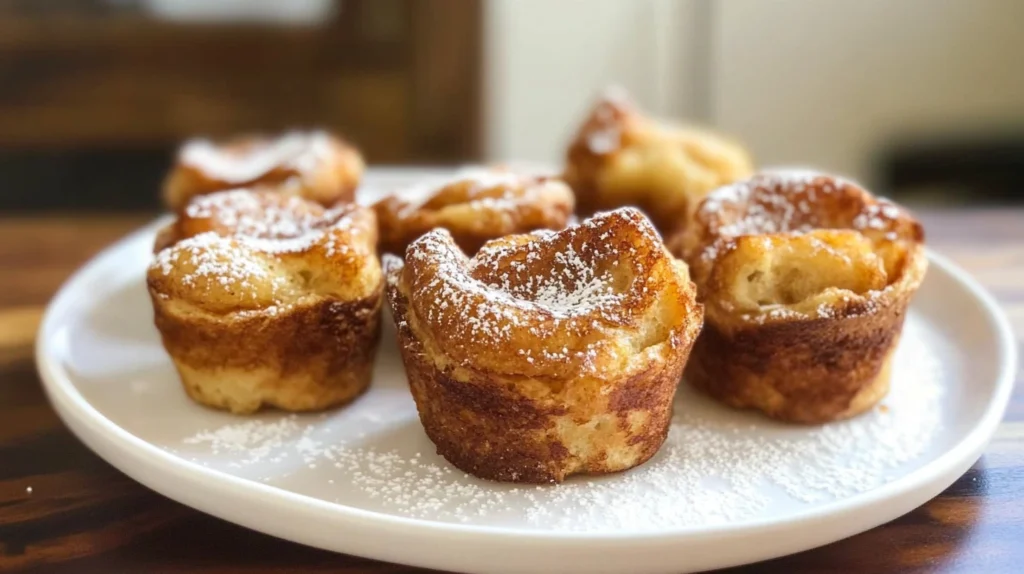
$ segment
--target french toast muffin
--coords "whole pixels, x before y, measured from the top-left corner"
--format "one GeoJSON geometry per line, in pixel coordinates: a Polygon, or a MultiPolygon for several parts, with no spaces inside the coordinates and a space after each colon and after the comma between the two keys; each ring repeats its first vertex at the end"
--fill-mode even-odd
{"type": "Polygon", "coordinates": [[[752,160],[746,150],[734,141],[708,130],[673,125],[645,116],[621,91],[610,91],[598,102],[576,134],[568,150],[564,178],[576,194],[578,212],[585,216],[598,211],[636,205],[647,214],[665,237],[684,228],[700,200],[714,188],[749,177],[753,172],[752,160]]]}
{"type": "Polygon", "coordinates": [[[534,483],[559,482],[574,474],[605,474],[635,467],[653,456],[667,436],[675,392],[690,350],[702,324],[702,312],[685,265],[667,252],[653,226],[638,210],[627,208],[601,214],[563,231],[541,231],[489,241],[470,259],[459,249],[448,231],[437,228],[410,244],[403,260],[385,255],[388,297],[397,327],[399,346],[422,424],[440,454],[459,469],[487,480],[534,483]]]}
{"type": "Polygon", "coordinates": [[[179,149],[174,164],[163,184],[163,197],[166,205],[174,211],[181,210],[193,196],[238,188],[252,188],[292,194],[329,206],[339,202],[352,202],[364,170],[364,162],[358,150],[347,142],[323,131],[301,132],[284,133],[278,137],[244,136],[218,143],[203,139],[195,139],[187,142],[179,149]]]}
{"type": "Polygon", "coordinates": [[[764,172],[748,180],[715,190],[701,203],[692,226],[669,241],[671,249],[688,261],[706,312],[706,325],[695,346],[686,376],[694,386],[733,407],[758,409],[774,418],[799,423],[821,423],[850,417],[868,410],[888,392],[891,364],[910,300],[923,280],[927,265],[922,227],[911,215],[891,202],[876,198],[852,181],[810,171],[764,172]]]}
{"type": "Polygon", "coordinates": [[[383,276],[377,256],[375,214],[368,208],[346,203],[330,209],[300,197],[236,190],[197,197],[183,211],[177,221],[161,233],[161,247],[146,274],[157,327],[188,395],[199,403],[237,413],[252,413],[265,405],[291,411],[319,410],[351,401],[369,386],[379,334],[379,318],[383,295],[383,276]]]}
{"type": "Polygon", "coordinates": [[[449,182],[438,185],[425,184],[386,197],[375,204],[380,228],[382,252],[403,254],[410,243],[434,228],[446,228],[465,253],[473,254],[487,241],[508,235],[525,233],[539,229],[560,229],[566,226],[575,204],[573,193],[565,183],[552,177],[530,175],[499,168],[462,170],[449,182]]]}

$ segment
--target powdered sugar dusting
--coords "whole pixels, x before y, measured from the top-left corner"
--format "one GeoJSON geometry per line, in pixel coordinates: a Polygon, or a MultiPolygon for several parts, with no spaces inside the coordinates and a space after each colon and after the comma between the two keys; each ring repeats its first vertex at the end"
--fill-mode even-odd
{"type": "MultiPolygon", "coordinates": [[[[353,254],[371,258],[371,247],[362,235],[362,228],[356,224],[357,215],[362,208],[346,204],[329,209],[296,196],[256,192],[246,189],[237,189],[196,197],[189,203],[177,225],[189,229],[186,233],[209,229],[190,237],[186,237],[159,252],[150,267],[166,277],[180,273],[178,280],[186,287],[194,286],[199,278],[209,279],[205,284],[209,288],[216,282],[232,295],[243,300],[255,298],[260,290],[266,295],[276,296],[279,290],[291,283],[287,273],[278,273],[279,255],[302,253],[316,247],[328,258],[353,254]]],[[[264,311],[272,315],[283,309],[271,307],[264,311]]]]}
{"type": "Polygon", "coordinates": [[[920,231],[916,223],[896,205],[884,199],[876,199],[853,181],[807,169],[777,169],[764,171],[749,179],[721,187],[711,192],[697,209],[696,220],[703,235],[697,255],[704,266],[712,265],[722,254],[735,247],[737,238],[746,236],[797,235],[821,229],[853,230],[871,239],[919,241],[920,231]]]}
{"type": "Polygon", "coordinates": [[[208,140],[196,139],[185,143],[179,152],[179,161],[202,172],[211,178],[231,184],[242,184],[256,180],[273,170],[279,168],[292,170],[304,177],[319,167],[321,163],[329,159],[331,152],[330,136],[320,131],[308,132],[290,132],[266,143],[245,151],[230,151],[208,140]]]}
{"type": "MultiPolygon", "coordinates": [[[[274,419],[233,423],[183,439],[181,448],[200,461],[213,452],[229,471],[253,476],[275,485],[373,511],[442,522],[513,526],[544,531],[646,531],[737,523],[771,516],[775,518],[845,499],[884,485],[919,465],[941,429],[942,374],[939,358],[948,343],[911,315],[897,355],[892,391],[882,407],[852,420],[817,427],[782,425],[755,414],[732,411],[696,394],[684,383],[681,387],[668,440],[654,459],[637,469],[601,478],[578,477],[560,485],[512,485],[486,482],[467,476],[436,455],[418,424],[411,399],[380,401],[377,418],[347,410],[307,417],[281,416],[274,419]],[[375,427],[381,438],[373,440],[375,427]]],[[[373,392],[397,396],[405,382],[387,380],[373,392]]]]}
{"type": "Polygon", "coordinates": [[[201,196],[192,201],[185,211],[186,216],[196,219],[211,219],[222,233],[236,237],[237,241],[256,251],[272,254],[293,253],[306,250],[318,243],[322,243],[327,256],[346,252],[351,248],[339,240],[335,231],[341,231],[350,236],[358,236],[362,230],[355,224],[356,207],[344,203],[332,209],[326,209],[315,203],[296,196],[260,193],[245,189],[239,189],[201,196]]]}
{"type": "Polygon", "coordinates": [[[244,188],[195,197],[186,207],[185,216],[195,219],[212,219],[222,226],[231,229],[233,234],[262,238],[295,238],[327,225],[331,219],[323,208],[298,196],[275,196],[264,198],[262,194],[244,188]]]}
{"type": "Polygon", "coordinates": [[[302,436],[311,432],[312,427],[299,425],[297,416],[291,415],[270,422],[255,420],[221,427],[217,429],[201,431],[183,441],[184,445],[205,445],[211,454],[220,455],[236,456],[240,459],[233,464],[238,466],[256,464],[264,461],[279,462],[288,456],[287,450],[294,449],[301,452],[303,447],[302,436]],[[291,445],[291,439],[296,435],[301,438],[291,445]]]}
{"type": "Polygon", "coordinates": [[[852,224],[855,229],[864,230],[885,230],[890,227],[892,220],[900,217],[901,213],[898,207],[887,200],[881,199],[875,204],[869,205],[859,214],[854,219],[852,224]]]}
{"type": "Polygon", "coordinates": [[[602,129],[595,130],[589,133],[586,138],[586,143],[587,147],[592,153],[600,155],[608,154],[616,150],[620,147],[621,137],[619,130],[612,126],[607,126],[602,129]]]}
{"type": "Polygon", "coordinates": [[[709,223],[709,231],[717,238],[730,238],[745,235],[787,233],[804,233],[814,229],[893,230],[904,213],[894,204],[884,199],[876,199],[868,194],[856,182],[807,169],[766,170],[749,179],[718,188],[708,195],[699,208],[699,216],[709,223]]]}
{"type": "MultiPolygon", "coordinates": [[[[644,313],[654,293],[648,294],[645,279],[650,273],[643,266],[653,264],[654,257],[669,258],[651,224],[636,209],[627,208],[595,216],[579,225],[559,232],[535,231],[530,241],[489,243],[468,262],[445,230],[435,230],[416,240],[407,252],[407,264],[414,268],[409,298],[418,302],[419,319],[457,351],[465,340],[493,346],[497,353],[509,348],[514,332],[527,333],[535,340],[544,341],[555,337],[575,340],[599,328],[626,324],[630,313],[644,313]],[[614,225],[622,226],[617,233],[611,230],[614,225]]],[[[577,359],[589,364],[595,350],[592,343],[580,348],[559,347],[543,350],[543,359],[555,360],[577,359]]]]}
{"type": "Polygon", "coordinates": [[[834,193],[852,183],[809,170],[781,170],[763,173],[750,179],[734,183],[717,189],[707,196],[700,208],[701,215],[712,218],[717,214],[730,214],[742,210],[722,225],[715,227],[715,235],[724,238],[755,234],[791,233],[801,233],[823,226],[815,210],[823,209],[816,204],[822,196],[834,193]]]}
{"type": "Polygon", "coordinates": [[[596,155],[603,155],[612,153],[619,149],[622,145],[621,109],[630,105],[628,94],[622,87],[612,86],[606,89],[601,100],[594,109],[591,116],[583,127],[580,136],[587,150],[596,155]]]}
{"type": "Polygon", "coordinates": [[[152,265],[160,270],[164,276],[170,276],[185,260],[192,270],[182,276],[181,281],[186,286],[194,284],[198,278],[213,278],[225,285],[229,284],[236,285],[243,292],[251,291],[254,287],[253,281],[273,280],[265,263],[240,245],[235,238],[221,236],[213,232],[207,232],[181,241],[172,247],[163,250],[158,253],[152,265]]]}
{"type": "Polygon", "coordinates": [[[448,186],[459,183],[468,184],[467,198],[459,202],[477,209],[514,209],[521,203],[531,201],[533,197],[532,191],[534,186],[529,185],[529,178],[520,173],[508,170],[482,167],[465,167],[454,172],[451,177],[431,179],[400,189],[392,194],[404,202],[397,214],[401,217],[407,217],[423,207],[440,193],[448,186]],[[497,190],[497,194],[493,193],[483,196],[481,192],[497,190]]]}

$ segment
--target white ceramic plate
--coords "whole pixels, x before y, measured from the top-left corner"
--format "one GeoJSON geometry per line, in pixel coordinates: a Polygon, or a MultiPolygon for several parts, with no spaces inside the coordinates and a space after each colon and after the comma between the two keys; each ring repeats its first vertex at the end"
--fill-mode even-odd
{"type": "MultiPolygon", "coordinates": [[[[700,570],[752,562],[812,548],[864,531],[910,511],[945,489],[979,457],[1002,416],[1011,391],[1015,360],[1011,331],[990,297],[958,268],[932,254],[930,271],[912,306],[897,356],[892,391],[879,408],[854,420],[815,428],[780,425],[752,413],[732,412],[680,386],[671,437],[652,461],[632,471],[604,478],[575,478],[559,486],[527,487],[488,483],[465,476],[435,454],[419,423],[387,324],[371,390],[351,406],[330,413],[300,416],[268,413],[245,419],[196,406],[185,397],[155,332],[143,278],[157,221],[104,251],[69,280],[51,304],[39,333],[37,361],[48,395],[64,421],[89,447],[131,477],[161,493],[203,511],[265,533],[325,549],[418,566],[469,572],[674,572],[700,570]]],[[[371,172],[364,198],[425,175],[412,169],[371,172]]]]}

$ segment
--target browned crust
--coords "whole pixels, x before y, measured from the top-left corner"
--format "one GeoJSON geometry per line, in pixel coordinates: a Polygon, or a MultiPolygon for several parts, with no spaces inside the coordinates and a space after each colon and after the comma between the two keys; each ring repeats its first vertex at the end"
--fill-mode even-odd
{"type": "MultiPolygon", "coordinates": [[[[177,161],[165,178],[163,185],[163,198],[166,205],[175,212],[182,209],[192,197],[237,188],[250,188],[294,194],[327,206],[342,202],[353,202],[356,190],[361,180],[365,165],[360,152],[353,146],[331,135],[330,142],[332,153],[331,160],[312,173],[301,173],[293,168],[278,166],[251,180],[242,182],[228,182],[214,177],[195,167],[177,161]]],[[[242,148],[263,145],[270,139],[263,136],[243,136],[225,142],[220,146],[242,148]]]]}
{"type": "Polygon", "coordinates": [[[711,189],[749,176],[753,171],[753,160],[743,146],[720,134],[700,128],[673,126],[648,117],[623,95],[600,99],[579,128],[566,152],[566,165],[563,177],[576,194],[578,215],[584,216],[628,205],[640,208],[651,220],[665,238],[686,227],[697,204],[711,189]],[[603,134],[614,135],[615,144],[606,149],[594,151],[591,140],[603,134]],[[622,161],[628,155],[630,161],[622,161]]]}
{"type": "Polygon", "coordinates": [[[319,410],[351,401],[369,386],[380,330],[379,313],[382,302],[382,286],[370,297],[354,301],[338,301],[323,297],[311,303],[299,305],[275,315],[261,313],[247,317],[227,317],[177,311],[150,287],[156,326],[190,396],[202,404],[239,413],[253,412],[265,405],[293,411],[319,410]]]}
{"type": "MultiPolygon", "coordinates": [[[[565,226],[557,221],[567,221],[569,213],[552,211],[549,215],[542,215],[536,218],[531,218],[531,222],[516,225],[514,230],[504,233],[478,231],[449,226],[444,228],[449,230],[453,239],[462,251],[471,255],[477,252],[488,241],[508,235],[524,233],[540,229],[559,229],[565,226]]],[[[381,253],[390,253],[402,255],[409,244],[434,227],[420,226],[413,228],[407,227],[398,232],[385,236],[387,220],[378,213],[378,217],[382,224],[381,231],[382,240],[379,249],[381,253]]]]}
{"type": "MultiPolygon", "coordinates": [[[[928,269],[921,225],[903,209],[877,198],[853,182],[811,171],[771,171],[714,192],[701,203],[690,227],[668,241],[674,253],[686,258],[706,309],[706,327],[697,342],[686,375],[693,385],[729,405],[741,408],[756,408],[777,419],[803,423],[820,423],[854,416],[872,407],[887,393],[890,367],[909,303],[928,269]],[[770,307],[742,294],[740,269],[755,269],[783,247],[796,245],[803,249],[833,249],[836,244],[848,263],[860,248],[881,259],[881,268],[838,268],[817,253],[807,276],[826,287],[812,296],[789,302],[780,295],[769,295],[770,307]]],[[[771,278],[784,293],[788,274],[771,278]]]]}
{"type": "Polygon", "coordinates": [[[911,252],[907,270],[899,283],[869,306],[859,301],[838,310],[836,316],[828,318],[770,320],[763,323],[750,323],[716,312],[709,312],[686,371],[686,379],[697,388],[733,407],[758,409],[776,419],[800,423],[821,423],[851,417],[867,410],[883,398],[888,388],[890,364],[898,342],[911,297],[926,268],[924,249],[919,247],[911,252]]]}
{"type": "MultiPolygon", "coordinates": [[[[238,194],[254,197],[262,210],[248,215],[259,220],[265,220],[267,211],[275,209],[284,212],[293,212],[296,218],[303,214],[316,217],[319,221],[309,231],[329,231],[330,226],[349,216],[356,221],[356,225],[368,235],[368,243],[372,246],[376,243],[378,230],[376,215],[372,209],[353,203],[338,204],[329,210],[317,203],[309,200],[298,200],[285,194],[272,193],[267,190],[255,190],[240,189],[214,192],[203,197],[195,195],[178,213],[174,220],[158,230],[154,241],[153,252],[155,254],[183,240],[208,232],[214,232],[221,236],[248,235],[244,230],[239,230],[236,223],[228,224],[221,219],[227,213],[233,221],[240,213],[236,206],[226,205],[210,207],[201,217],[190,214],[189,206],[201,204],[206,200],[215,200],[218,196],[238,194]]],[[[271,239],[289,239],[289,237],[270,236],[271,239]]]]}
{"type": "Polygon", "coordinates": [[[404,254],[408,245],[424,234],[438,227],[448,230],[459,247],[467,254],[473,255],[488,241],[509,235],[525,233],[541,229],[559,230],[565,227],[574,209],[575,199],[571,189],[562,181],[547,177],[521,176],[515,185],[501,184],[467,191],[467,187],[474,185],[471,179],[451,183],[441,187],[422,205],[415,207],[401,197],[393,196],[386,197],[373,206],[378,218],[380,233],[380,249],[382,253],[404,254]],[[516,200],[473,209],[469,206],[496,192],[507,191],[516,195],[516,200]]]}
{"type": "Polygon", "coordinates": [[[671,418],[673,398],[693,341],[680,343],[667,361],[654,362],[641,371],[602,381],[585,376],[568,382],[562,390],[541,398],[523,395],[516,379],[465,367],[439,366],[429,358],[434,354],[414,332],[406,298],[396,284],[390,283],[388,292],[398,332],[398,342],[421,421],[429,438],[436,444],[438,453],[461,470],[481,478],[500,481],[535,483],[560,482],[572,474],[602,474],[620,471],[640,465],[655,454],[666,438],[671,418]],[[583,457],[561,439],[575,431],[582,434],[591,448],[583,457]],[[565,396],[574,390],[590,388],[586,400],[568,401],[565,396]],[[638,424],[630,422],[639,415],[644,420],[638,424]]]}
{"type": "Polygon", "coordinates": [[[701,202],[689,226],[666,237],[666,245],[674,255],[687,261],[698,284],[702,284],[715,261],[704,256],[710,246],[726,244],[740,235],[758,235],[816,229],[853,229],[870,238],[879,239],[889,235],[909,244],[924,243],[925,237],[923,226],[903,209],[885,200],[880,200],[856,183],[820,173],[811,172],[802,182],[784,172],[765,171],[727,188],[719,188],[701,202]],[[874,213],[878,227],[858,226],[859,216],[874,213]],[[754,221],[738,231],[732,228],[752,217],[754,221]],[[885,216],[888,207],[894,210],[885,216]],[[797,209],[802,204],[807,209],[797,209]]]}

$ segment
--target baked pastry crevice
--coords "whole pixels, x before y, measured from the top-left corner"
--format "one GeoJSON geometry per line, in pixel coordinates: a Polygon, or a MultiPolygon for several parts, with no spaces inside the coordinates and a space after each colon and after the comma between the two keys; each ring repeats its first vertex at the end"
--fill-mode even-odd
{"type": "Polygon", "coordinates": [[[773,417],[796,422],[825,422],[855,415],[874,405],[888,391],[888,373],[910,299],[923,279],[927,265],[921,225],[897,205],[874,197],[854,182],[810,171],[773,171],[712,192],[698,209],[692,226],[668,241],[672,250],[688,261],[707,313],[705,329],[695,347],[686,376],[698,387],[733,406],[758,408],[773,417]]]}
{"type": "Polygon", "coordinates": [[[393,255],[385,258],[389,297],[398,330],[399,345],[424,427],[442,455],[465,472],[493,480],[535,482],[560,481],[575,473],[605,473],[629,468],[649,459],[663,442],[670,421],[672,397],[690,348],[700,328],[702,314],[684,264],[667,254],[651,224],[636,210],[626,209],[601,215],[561,232],[542,231],[490,241],[472,259],[465,256],[445,230],[434,230],[410,245],[404,262],[393,255]]]}

